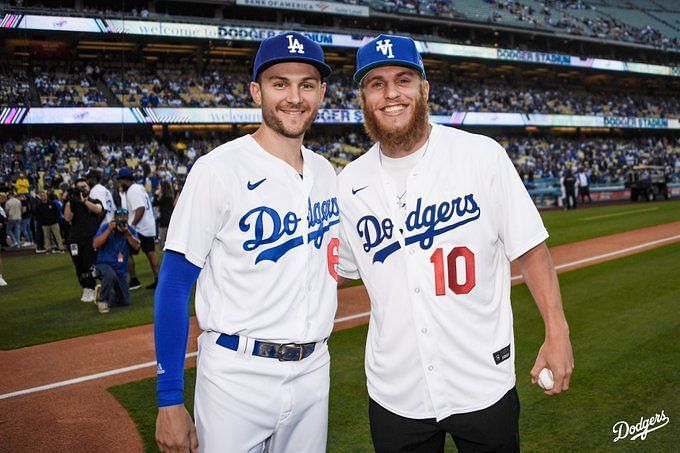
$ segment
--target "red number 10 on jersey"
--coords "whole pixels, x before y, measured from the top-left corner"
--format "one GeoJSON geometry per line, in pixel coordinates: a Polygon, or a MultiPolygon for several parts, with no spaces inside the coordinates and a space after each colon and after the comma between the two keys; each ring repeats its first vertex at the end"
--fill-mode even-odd
{"type": "Polygon", "coordinates": [[[446,258],[446,266],[449,272],[445,273],[444,253],[442,248],[437,248],[431,256],[429,261],[434,265],[435,283],[435,290],[436,296],[443,296],[446,294],[445,281],[445,274],[448,279],[448,286],[455,294],[460,295],[467,294],[476,286],[475,261],[475,255],[465,246],[453,248],[446,258]],[[462,283],[458,281],[458,265],[464,262],[465,270],[465,279],[462,283]],[[462,261],[457,259],[463,257],[462,261]]]}

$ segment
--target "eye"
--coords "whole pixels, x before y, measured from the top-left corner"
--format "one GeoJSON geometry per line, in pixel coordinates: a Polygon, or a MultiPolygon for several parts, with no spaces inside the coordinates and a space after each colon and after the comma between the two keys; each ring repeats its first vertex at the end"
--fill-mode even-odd
{"type": "Polygon", "coordinates": [[[315,87],[314,83],[306,82],[302,84],[303,89],[314,89],[315,87]]]}
{"type": "Polygon", "coordinates": [[[284,88],[285,86],[284,82],[280,81],[276,81],[278,82],[274,82],[273,86],[276,88],[284,88]]]}
{"type": "Polygon", "coordinates": [[[371,88],[378,89],[382,88],[384,85],[382,81],[375,81],[370,84],[370,86],[371,88]]]}

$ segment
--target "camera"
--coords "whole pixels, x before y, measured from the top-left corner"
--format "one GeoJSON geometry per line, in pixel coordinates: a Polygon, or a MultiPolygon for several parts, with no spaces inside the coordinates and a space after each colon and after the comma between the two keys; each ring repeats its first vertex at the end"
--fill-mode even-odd
{"type": "Polygon", "coordinates": [[[115,218],[116,227],[120,229],[124,229],[127,227],[128,223],[127,224],[127,219],[119,217],[115,218]]]}
{"type": "Polygon", "coordinates": [[[70,188],[68,192],[68,199],[73,202],[80,202],[81,200],[81,194],[85,195],[84,194],[84,192],[77,188],[70,188]]]}

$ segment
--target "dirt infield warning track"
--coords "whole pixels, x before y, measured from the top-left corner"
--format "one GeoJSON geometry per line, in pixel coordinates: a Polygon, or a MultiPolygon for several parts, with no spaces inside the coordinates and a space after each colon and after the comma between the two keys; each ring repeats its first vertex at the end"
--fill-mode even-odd
{"type": "MultiPolygon", "coordinates": [[[[26,451],[64,451],[131,452],[142,451],[142,441],[133,423],[126,412],[106,389],[111,386],[150,377],[155,374],[152,325],[146,325],[9,351],[0,351],[0,450],[13,452],[26,451]]],[[[551,248],[553,260],[559,272],[575,269],[680,241],[680,221],[667,224],[551,248]]],[[[368,319],[369,303],[364,286],[340,290],[335,330],[347,328],[366,323],[368,319]]],[[[195,337],[201,332],[192,318],[188,353],[194,353],[196,346],[195,337]]],[[[513,266],[513,284],[522,280],[513,266]]],[[[193,366],[195,361],[191,356],[186,365],[193,366]]]]}

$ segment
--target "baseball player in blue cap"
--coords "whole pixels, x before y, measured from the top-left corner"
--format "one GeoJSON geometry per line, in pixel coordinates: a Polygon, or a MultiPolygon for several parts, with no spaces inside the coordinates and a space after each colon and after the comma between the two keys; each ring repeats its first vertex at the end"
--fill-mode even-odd
{"type": "Polygon", "coordinates": [[[544,319],[546,336],[530,375],[535,383],[544,368],[553,372],[554,383],[546,385],[546,394],[555,395],[568,389],[573,366],[573,356],[557,278],[545,242],[548,235],[539,215],[505,150],[491,138],[429,123],[427,102],[429,86],[417,43],[407,37],[380,35],[358,49],[355,79],[359,85],[365,128],[376,144],[342,171],[338,183],[338,198],[342,207],[338,275],[348,279],[363,278],[370,297],[371,311],[365,359],[372,439],[377,452],[443,452],[446,433],[450,433],[460,452],[519,452],[519,403],[515,388],[514,347],[510,293],[510,262],[516,260],[544,319]]]}
{"type": "Polygon", "coordinates": [[[194,163],[171,219],[155,299],[155,338],[157,357],[157,389],[159,409],[155,437],[162,451],[237,452],[323,452],[326,448],[330,359],[326,341],[331,332],[337,304],[337,259],[339,215],[335,172],[327,160],[302,146],[304,134],[315,119],[326,88],[324,80],[331,72],[320,46],[300,33],[286,32],[262,42],[255,58],[250,93],[262,111],[262,123],[257,131],[217,147],[194,163]],[[194,414],[196,427],[183,404],[183,365],[187,339],[189,294],[196,280],[196,316],[203,333],[199,339],[194,414]]]}

